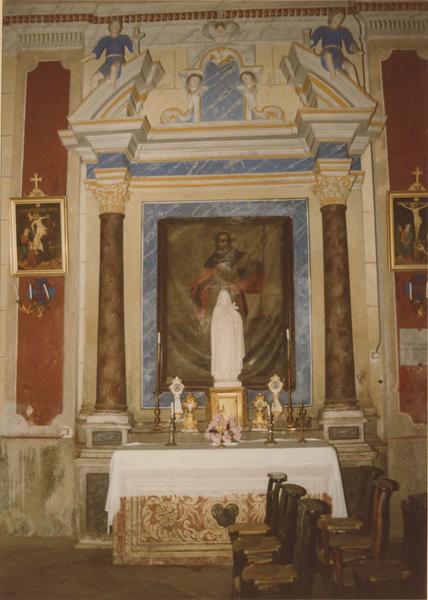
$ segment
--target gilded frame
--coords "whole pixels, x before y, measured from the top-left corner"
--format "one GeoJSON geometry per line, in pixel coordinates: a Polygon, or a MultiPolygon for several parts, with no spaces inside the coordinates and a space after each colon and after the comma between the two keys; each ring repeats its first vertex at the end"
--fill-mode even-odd
{"type": "Polygon", "coordinates": [[[394,271],[404,271],[427,270],[427,263],[428,243],[427,239],[428,229],[428,191],[414,191],[401,192],[388,192],[389,246],[389,261],[390,269],[394,271]]]}
{"type": "Polygon", "coordinates": [[[67,227],[66,220],[66,197],[38,197],[10,198],[10,249],[11,271],[12,275],[19,276],[46,275],[63,275],[67,274],[68,256],[67,227]]]}

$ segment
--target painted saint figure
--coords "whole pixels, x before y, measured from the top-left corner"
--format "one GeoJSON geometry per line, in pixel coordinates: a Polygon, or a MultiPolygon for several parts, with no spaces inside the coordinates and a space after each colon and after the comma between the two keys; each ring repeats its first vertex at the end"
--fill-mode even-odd
{"type": "Polygon", "coordinates": [[[341,26],[345,17],[344,10],[338,10],[329,15],[328,20],[328,25],[319,27],[314,30],[311,36],[311,47],[315,48],[320,41],[322,46],[321,61],[323,68],[329,71],[331,77],[334,78],[338,69],[344,70],[352,80],[359,84],[356,70],[354,66],[343,54],[342,47],[344,44],[348,53],[361,55],[363,52],[359,48],[350,31],[346,28],[341,26]]]}
{"type": "MultiPolygon", "coordinates": [[[[261,292],[264,286],[265,277],[263,264],[261,258],[263,254],[263,247],[257,248],[258,255],[249,254],[233,247],[231,236],[227,231],[220,231],[215,237],[215,250],[204,263],[204,268],[193,283],[191,290],[191,296],[196,307],[201,325],[207,324],[211,307],[218,296],[220,290],[227,290],[233,302],[238,306],[241,316],[245,319],[248,313],[248,308],[245,293],[253,294],[261,292]]],[[[260,245],[266,242],[262,240],[260,245]]]]}
{"type": "Polygon", "coordinates": [[[213,312],[211,324],[211,373],[214,379],[214,385],[217,387],[240,387],[240,382],[238,377],[242,370],[245,352],[243,328],[243,322],[237,306],[233,304],[228,291],[223,289],[219,292],[217,302],[213,312]]]}
{"type": "Polygon", "coordinates": [[[90,56],[84,58],[82,62],[86,62],[94,58],[99,59],[105,51],[105,60],[96,73],[100,73],[105,78],[107,78],[114,84],[121,74],[121,68],[125,61],[125,49],[127,48],[129,52],[133,52],[133,43],[129,35],[121,34],[122,26],[120,21],[116,19],[109,23],[108,27],[109,31],[109,35],[102,37],[97,43],[90,56]]]}

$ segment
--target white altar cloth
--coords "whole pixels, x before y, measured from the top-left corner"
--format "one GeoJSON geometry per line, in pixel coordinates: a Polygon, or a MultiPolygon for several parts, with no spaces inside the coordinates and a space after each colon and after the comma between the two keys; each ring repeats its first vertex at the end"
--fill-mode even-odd
{"type": "Polygon", "coordinates": [[[264,446],[262,441],[241,442],[237,447],[216,448],[205,445],[198,445],[171,447],[148,445],[132,445],[113,453],[110,468],[110,479],[106,505],[109,527],[113,522],[114,516],[120,510],[120,497],[138,497],[150,495],[181,495],[210,497],[229,494],[262,493],[266,491],[268,471],[283,471],[288,475],[288,482],[304,486],[309,495],[322,497],[325,493],[332,499],[332,516],[345,517],[347,512],[338,460],[335,448],[324,441],[317,440],[301,444],[290,440],[279,440],[277,446],[264,446]]]}

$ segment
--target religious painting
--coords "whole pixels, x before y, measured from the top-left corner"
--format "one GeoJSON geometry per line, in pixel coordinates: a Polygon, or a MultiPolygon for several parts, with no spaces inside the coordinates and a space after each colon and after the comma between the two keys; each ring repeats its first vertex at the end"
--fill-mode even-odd
{"type": "MultiPolygon", "coordinates": [[[[167,384],[178,375],[188,388],[207,388],[213,385],[212,345],[216,335],[213,329],[218,305],[226,295],[230,310],[235,310],[243,327],[243,349],[241,342],[239,351],[242,358],[242,369],[238,377],[243,386],[256,389],[265,386],[274,373],[287,381],[287,334],[294,332],[292,222],[291,217],[217,217],[213,218],[162,219],[158,221],[158,328],[161,338],[161,387],[166,390],[167,384]]],[[[225,355],[230,351],[225,347],[225,355]]]]}
{"type": "Polygon", "coordinates": [[[423,270],[427,269],[428,245],[428,191],[415,191],[405,192],[390,192],[388,196],[389,218],[389,247],[390,266],[392,270],[423,270]]]}
{"type": "Polygon", "coordinates": [[[10,205],[10,218],[11,230],[10,234],[11,246],[11,267],[13,275],[32,275],[36,274],[55,275],[65,274],[67,269],[67,243],[65,209],[65,197],[38,198],[12,198],[10,205]]]}

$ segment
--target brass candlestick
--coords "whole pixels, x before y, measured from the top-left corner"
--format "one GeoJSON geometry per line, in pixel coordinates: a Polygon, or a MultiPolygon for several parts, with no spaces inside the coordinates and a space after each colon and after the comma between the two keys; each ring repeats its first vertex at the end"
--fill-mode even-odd
{"type": "Polygon", "coordinates": [[[305,438],[305,428],[310,427],[311,423],[311,417],[307,416],[307,411],[303,403],[302,403],[297,413],[297,417],[295,422],[297,427],[300,429],[300,437],[298,441],[300,443],[306,443],[307,441],[305,438]]]}
{"type": "Polygon", "coordinates": [[[169,430],[169,439],[165,446],[176,446],[178,445],[175,440],[175,434],[176,430],[175,423],[175,411],[172,410],[170,419],[169,430]]]}
{"type": "Polygon", "coordinates": [[[160,333],[158,333],[157,350],[157,367],[156,382],[155,401],[154,418],[154,422],[153,431],[158,431],[162,429],[161,422],[160,398],[161,368],[161,348],[160,333]]]}
{"type": "Polygon", "coordinates": [[[270,404],[269,406],[268,404],[268,424],[266,440],[264,441],[264,445],[272,445],[277,444],[277,443],[274,438],[273,424],[273,415],[270,404]]]}
{"type": "Polygon", "coordinates": [[[292,394],[291,387],[292,389],[292,381],[291,358],[291,346],[290,333],[288,327],[286,331],[287,335],[287,353],[288,363],[287,367],[288,381],[288,386],[287,397],[288,395],[286,414],[286,421],[287,429],[295,429],[295,421],[293,413],[292,394]]]}

